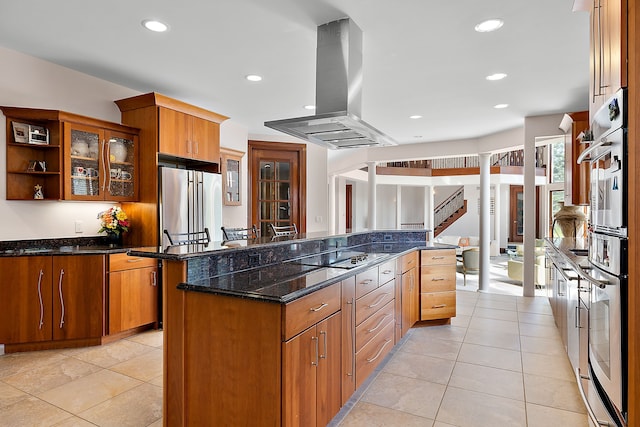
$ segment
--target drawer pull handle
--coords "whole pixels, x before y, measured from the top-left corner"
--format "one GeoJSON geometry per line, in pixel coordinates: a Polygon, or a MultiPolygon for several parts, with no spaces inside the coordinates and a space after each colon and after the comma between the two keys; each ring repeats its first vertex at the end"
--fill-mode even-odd
{"type": "Polygon", "coordinates": [[[444,308],[448,305],[444,304],[440,304],[432,306],[432,308],[436,309],[439,308],[444,308]]]}
{"type": "Polygon", "coordinates": [[[310,308],[310,311],[315,312],[317,312],[323,309],[329,305],[326,303],[322,303],[321,305],[315,308],[310,308]]]}
{"type": "Polygon", "coordinates": [[[390,295],[390,293],[384,293],[379,296],[375,303],[368,305],[368,308],[373,308],[380,304],[381,302],[385,300],[387,295],[390,295]]]}
{"type": "Polygon", "coordinates": [[[446,258],[443,256],[432,256],[432,259],[437,260],[446,258]]]}
{"type": "Polygon", "coordinates": [[[369,359],[366,359],[368,363],[371,363],[375,361],[380,355],[384,349],[391,341],[391,339],[386,339],[385,342],[374,357],[369,359]]]}
{"type": "Polygon", "coordinates": [[[367,279],[365,280],[360,283],[366,285],[371,283],[372,281],[373,283],[373,279],[367,279]]]}
{"type": "Polygon", "coordinates": [[[393,272],[390,270],[386,270],[381,273],[386,275],[387,274],[389,274],[393,272]]]}
{"type": "Polygon", "coordinates": [[[315,361],[312,361],[311,364],[313,366],[318,366],[319,362],[319,341],[318,337],[315,337],[315,336],[311,338],[314,343],[315,351],[315,361]]]}
{"type": "Polygon", "coordinates": [[[408,264],[412,264],[414,261],[414,259],[412,259],[408,261],[408,264]]]}
{"type": "Polygon", "coordinates": [[[389,314],[385,314],[380,320],[378,324],[373,328],[368,330],[368,333],[372,333],[378,329],[384,322],[386,318],[390,316],[389,314]]]}
{"type": "Polygon", "coordinates": [[[128,264],[129,263],[133,263],[142,261],[142,258],[134,258],[132,259],[127,259],[128,264]]]}
{"type": "Polygon", "coordinates": [[[431,279],[433,280],[431,281],[443,281],[446,279],[442,277],[435,277],[431,279]]]}

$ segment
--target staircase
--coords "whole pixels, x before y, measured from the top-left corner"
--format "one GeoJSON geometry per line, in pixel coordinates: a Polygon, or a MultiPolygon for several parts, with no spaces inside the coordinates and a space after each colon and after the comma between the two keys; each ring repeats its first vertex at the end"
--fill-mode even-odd
{"type": "Polygon", "coordinates": [[[436,237],[467,212],[467,202],[464,198],[464,187],[460,186],[455,192],[436,207],[434,213],[434,220],[435,226],[434,233],[434,237],[436,237]]]}

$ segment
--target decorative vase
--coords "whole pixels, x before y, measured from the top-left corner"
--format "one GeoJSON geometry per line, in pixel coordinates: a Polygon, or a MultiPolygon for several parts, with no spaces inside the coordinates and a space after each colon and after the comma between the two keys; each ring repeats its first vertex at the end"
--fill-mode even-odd
{"type": "Polygon", "coordinates": [[[127,148],[123,142],[116,140],[111,140],[109,145],[110,155],[111,161],[121,162],[125,162],[127,158],[127,148]]]}
{"type": "Polygon", "coordinates": [[[560,202],[561,209],[554,215],[554,221],[559,227],[564,237],[576,237],[577,230],[583,226],[586,221],[586,217],[580,206],[565,206],[563,202],[560,202]]]}
{"type": "Polygon", "coordinates": [[[106,238],[107,243],[111,246],[122,246],[123,241],[123,237],[122,233],[118,234],[114,233],[107,233],[106,238]]]}

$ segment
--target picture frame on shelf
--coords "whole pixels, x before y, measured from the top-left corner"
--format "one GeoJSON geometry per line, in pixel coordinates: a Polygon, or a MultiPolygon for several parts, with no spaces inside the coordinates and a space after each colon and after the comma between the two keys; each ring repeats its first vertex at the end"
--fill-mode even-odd
{"type": "Polygon", "coordinates": [[[29,125],[22,123],[16,122],[12,122],[14,137],[14,142],[19,143],[28,143],[29,137],[29,125]]]}

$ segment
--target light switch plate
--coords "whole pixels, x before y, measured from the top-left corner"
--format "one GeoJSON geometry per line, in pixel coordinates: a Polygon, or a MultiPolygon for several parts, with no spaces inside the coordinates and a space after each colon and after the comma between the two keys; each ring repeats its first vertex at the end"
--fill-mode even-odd
{"type": "Polygon", "coordinates": [[[83,233],[83,221],[81,220],[75,220],[75,233],[83,233]]]}

